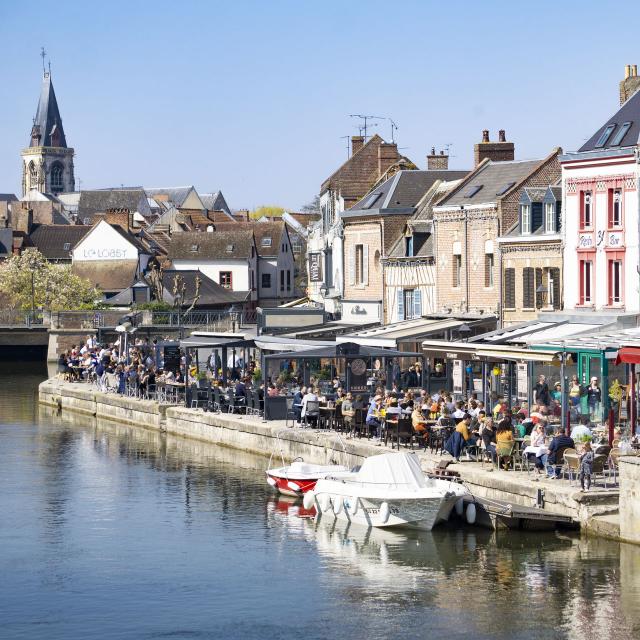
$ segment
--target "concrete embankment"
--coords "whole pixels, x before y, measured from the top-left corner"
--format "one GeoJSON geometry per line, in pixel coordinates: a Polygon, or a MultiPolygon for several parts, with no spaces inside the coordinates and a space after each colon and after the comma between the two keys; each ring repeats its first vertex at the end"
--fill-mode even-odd
{"type": "MultiPolygon", "coordinates": [[[[99,392],[95,387],[79,383],[66,383],[53,379],[40,384],[40,402],[70,412],[81,413],[114,422],[153,429],[266,456],[275,455],[289,461],[300,457],[309,462],[323,464],[332,460],[350,466],[361,464],[364,458],[387,450],[366,440],[338,438],[337,434],[304,429],[285,428],[284,421],[265,422],[257,417],[210,413],[192,409],[99,392]]],[[[601,487],[602,480],[589,494],[582,493],[575,485],[543,479],[525,472],[506,472],[494,470],[487,464],[464,462],[453,466],[473,494],[479,497],[505,501],[525,507],[537,506],[549,513],[569,517],[586,531],[614,538],[619,536],[618,513],[619,492],[615,489],[601,487]]],[[[421,451],[420,456],[424,470],[432,469],[441,458],[421,451]]]]}

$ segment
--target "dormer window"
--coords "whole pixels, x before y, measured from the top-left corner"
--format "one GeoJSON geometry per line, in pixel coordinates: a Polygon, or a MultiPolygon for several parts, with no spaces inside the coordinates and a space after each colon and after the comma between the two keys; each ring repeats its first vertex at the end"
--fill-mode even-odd
{"type": "Polygon", "coordinates": [[[271,247],[272,243],[272,238],[270,237],[263,237],[261,240],[261,246],[264,247],[271,247]]]}
{"type": "Polygon", "coordinates": [[[528,204],[521,204],[521,231],[522,235],[529,235],[531,232],[531,206],[528,204]]]}
{"type": "Polygon", "coordinates": [[[617,124],[611,124],[607,126],[598,139],[595,145],[596,148],[600,148],[604,146],[611,135],[617,124]]]}
{"type": "Polygon", "coordinates": [[[408,257],[413,257],[414,255],[414,241],[413,236],[409,236],[405,237],[405,256],[408,257]]]}
{"type": "Polygon", "coordinates": [[[67,243],[64,243],[63,247],[63,251],[70,251],[71,247],[71,245],[68,241],[67,243]]]}
{"type": "Polygon", "coordinates": [[[555,225],[555,206],[553,202],[545,203],[545,233],[551,234],[556,232],[555,225]]]}

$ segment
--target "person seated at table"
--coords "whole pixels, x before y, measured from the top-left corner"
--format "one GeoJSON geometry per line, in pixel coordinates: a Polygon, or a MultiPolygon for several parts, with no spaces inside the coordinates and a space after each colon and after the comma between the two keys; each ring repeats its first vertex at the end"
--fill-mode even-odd
{"type": "Polygon", "coordinates": [[[437,426],[450,426],[452,423],[452,419],[449,410],[446,405],[443,405],[439,416],[437,419],[437,426]]]}
{"type": "Polygon", "coordinates": [[[270,397],[278,397],[279,395],[279,391],[273,383],[269,383],[267,391],[267,396],[270,397]]]}
{"type": "Polygon", "coordinates": [[[306,387],[301,387],[294,393],[293,400],[292,409],[296,423],[299,424],[301,423],[302,401],[307,392],[306,387]]]}
{"type": "Polygon", "coordinates": [[[558,452],[566,448],[575,448],[575,444],[573,439],[565,434],[561,426],[555,428],[555,434],[548,448],[548,453],[542,456],[541,460],[543,467],[547,469],[547,473],[550,479],[557,479],[559,476],[559,469],[556,465],[558,458],[558,452]]]}
{"type": "MultiPolygon", "coordinates": [[[[506,418],[502,418],[497,424],[496,433],[496,445],[503,445],[514,444],[514,439],[512,427],[510,419],[506,418]]],[[[508,470],[509,467],[505,457],[501,457],[499,461],[503,469],[508,470]]]]}
{"type": "Polygon", "coordinates": [[[381,412],[382,408],[382,396],[376,395],[369,407],[365,421],[368,428],[375,433],[374,439],[381,440],[382,434],[382,422],[383,416],[381,412]]]}
{"type": "Polygon", "coordinates": [[[414,430],[418,435],[420,437],[424,439],[426,436],[428,431],[425,417],[423,415],[420,405],[415,404],[413,410],[411,414],[412,424],[414,430]]]}
{"type": "Polygon", "coordinates": [[[317,424],[318,417],[318,413],[317,409],[319,400],[317,389],[309,387],[306,394],[302,397],[302,404],[301,417],[307,419],[307,421],[314,420],[317,424]],[[314,403],[316,408],[315,410],[309,410],[308,407],[309,403],[314,403]]]}
{"type": "Polygon", "coordinates": [[[514,433],[516,437],[520,438],[524,438],[527,434],[526,427],[523,423],[526,417],[521,413],[516,413],[516,420],[514,428],[514,433]]]}
{"type": "Polygon", "coordinates": [[[481,438],[485,451],[488,452],[493,462],[495,462],[496,450],[496,432],[493,419],[490,417],[484,421],[481,432],[481,438]]]}
{"type": "Polygon", "coordinates": [[[401,400],[400,405],[404,412],[411,414],[415,405],[414,394],[409,391],[404,394],[404,398],[401,400]]]}
{"type": "Polygon", "coordinates": [[[466,412],[464,408],[465,406],[463,401],[459,401],[455,403],[455,409],[452,414],[453,418],[458,421],[462,420],[467,412],[466,412]]]}
{"type": "Polygon", "coordinates": [[[346,395],[342,387],[338,387],[336,391],[335,404],[341,404],[344,400],[346,396],[346,395]]]}
{"type": "Polygon", "coordinates": [[[390,419],[396,421],[401,414],[402,410],[398,403],[397,399],[392,399],[388,406],[386,408],[385,417],[388,421],[390,419]]]}
{"type": "Polygon", "coordinates": [[[345,426],[350,432],[355,413],[353,397],[350,391],[341,402],[341,410],[345,426]]]}
{"type": "MultiPolygon", "coordinates": [[[[471,419],[470,413],[465,413],[462,418],[457,424],[455,430],[462,435],[463,441],[464,441],[462,447],[463,449],[475,446],[477,442],[476,436],[470,431],[471,419]]],[[[470,458],[469,452],[467,450],[467,457],[470,458]]]]}
{"type": "Polygon", "coordinates": [[[505,414],[508,408],[506,404],[505,399],[501,396],[497,396],[496,403],[493,408],[492,412],[494,420],[498,420],[502,418],[505,414]]]}

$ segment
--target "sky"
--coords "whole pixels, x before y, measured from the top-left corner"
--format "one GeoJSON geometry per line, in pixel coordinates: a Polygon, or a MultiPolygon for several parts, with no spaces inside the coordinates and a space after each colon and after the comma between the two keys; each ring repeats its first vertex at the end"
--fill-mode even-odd
{"type": "MultiPolygon", "coordinates": [[[[451,147],[450,169],[471,169],[474,145],[487,128],[493,141],[501,128],[516,146],[516,159],[544,158],[556,146],[575,151],[619,107],[618,88],[626,64],[640,64],[635,2],[562,1],[529,3],[509,1],[377,1],[196,1],[22,2],[0,0],[3,59],[0,69],[0,191],[19,194],[21,177],[20,150],[28,144],[42,79],[41,45],[47,50],[68,145],[75,148],[76,189],[129,185],[156,187],[194,185],[201,193],[221,189],[232,208],[250,208],[270,204],[294,210],[313,199],[323,182],[347,157],[345,136],[358,135],[358,121],[350,113],[392,118],[397,125],[396,138],[401,152],[423,169],[429,149],[451,147]]],[[[390,140],[390,121],[376,119],[370,131],[390,140]]]]}

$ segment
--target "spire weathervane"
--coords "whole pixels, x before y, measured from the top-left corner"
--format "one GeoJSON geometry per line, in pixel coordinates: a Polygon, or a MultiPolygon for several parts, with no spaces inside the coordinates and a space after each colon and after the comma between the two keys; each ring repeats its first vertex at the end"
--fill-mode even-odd
{"type": "Polygon", "coordinates": [[[44,47],[41,47],[41,51],[40,55],[42,59],[42,63],[43,73],[44,75],[46,72],[45,62],[46,52],[44,47]]]}

